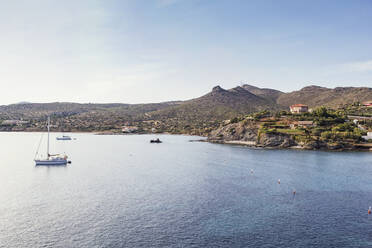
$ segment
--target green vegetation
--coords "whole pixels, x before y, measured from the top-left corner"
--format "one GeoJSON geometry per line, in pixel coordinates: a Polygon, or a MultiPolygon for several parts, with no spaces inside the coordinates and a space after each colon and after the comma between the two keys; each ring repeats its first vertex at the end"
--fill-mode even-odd
{"type": "MultiPolygon", "coordinates": [[[[347,117],[348,115],[347,108],[343,108],[335,110],[321,106],[308,113],[298,114],[292,114],[285,111],[275,112],[260,112],[249,115],[249,118],[253,118],[259,125],[259,135],[264,134],[289,135],[294,140],[298,142],[309,143],[316,141],[322,141],[327,143],[338,144],[350,143],[350,144],[363,142],[362,136],[366,135],[366,130],[371,129],[370,122],[369,120],[360,121],[355,123],[347,117]]],[[[364,109],[364,113],[368,113],[370,110],[364,109]]]]}
{"type": "Polygon", "coordinates": [[[279,133],[294,135],[301,135],[301,136],[305,135],[305,132],[303,130],[295,129],[277,129],[276,131],[279,133]]]}

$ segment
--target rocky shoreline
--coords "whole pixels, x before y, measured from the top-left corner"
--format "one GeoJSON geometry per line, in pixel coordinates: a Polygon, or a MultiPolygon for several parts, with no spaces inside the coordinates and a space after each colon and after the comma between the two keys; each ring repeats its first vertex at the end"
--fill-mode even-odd
{"type": "Polygon", "coordinates": [[[263,133],[259,131],[259,126],[254,121],[249,123],[236,123],[223,126],[211,132],[211,133],[206,140],[207,142],[223,144],[238,145],[247,146],[256,148],[279,149],[290,149],[313,150],[343,151],[372,151],[372,147],[365,147],[364,145],[347,142],[327,142],[323,140],[313,140],[305,142],[296,140],[293,135],[278,133],[274,134],[268,133],[263,133]]]}
{"type": "Polygon", "coordinates": [[[238,141],[230,141],[212,140],[209,139],[205,140],[197,140],[201,142],[206,142],[218,144],[233,145],[240,146],[244,146],[252,148],[263,149],[288,149],[307,150],[311,150],[332,151],[340,151],[338,152],[347,151],[368,151],[372,152],[372,149],[369,149],[357,147],[342,146],[338,145],[331,146],[327,146],[319,148],[311,147],[306,145],[286,146],[288,147],[278,146],[265,146],[258,144],[251,144],[250,142],[238,141]]]}

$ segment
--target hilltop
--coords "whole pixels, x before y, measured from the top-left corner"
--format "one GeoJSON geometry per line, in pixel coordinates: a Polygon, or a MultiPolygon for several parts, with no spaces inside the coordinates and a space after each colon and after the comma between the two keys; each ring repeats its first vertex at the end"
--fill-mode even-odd
{"type": "Polygon", "coordinates": [[[277,99],[282,95],[285,94],[285,93],[278,90],[266,88],[258,88],[258,87],[246,84],[245,84],[241,86],[241,87],[250,92],[258,96],[262,97],[271,101],[274,103],[277,103],[277,99]]]}
{"type": "Polygon", "coordinates": [[[182,122],[188,127],[192,128],[203,127],[211,127],[218,126],[221,120],[233,118],[233,117],[267,109],[278,110],[278,106],[265,98],[258,96],[248,91],[241,87],[236,87],[227,91],[219,86],[215,86],[212,91],[198,98],[182,102],[176,106],[148,113],[147,115],[147,119],[160,120],[171,122],[182,122]]]}

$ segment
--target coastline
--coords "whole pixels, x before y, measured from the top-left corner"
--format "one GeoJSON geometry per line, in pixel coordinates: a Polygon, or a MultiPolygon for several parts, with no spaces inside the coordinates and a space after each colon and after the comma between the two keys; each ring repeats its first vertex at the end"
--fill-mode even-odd
{"type": "MultiPolygon", "coordinates": [[[[220,144],[238,146],[242,146],[249,147],[255,149],[271,149],[282,150],[286,149],[297,150],[322,151],[345,152],[353,151],[360,152],[372,152],[372,143],[370,148],[360,148],[367,144],[353,144],[360,147],[354,147],[332,148],[322,147],[318,148],[301,145],[281,146],[273,146],[260,144],[255,141],[229,140],[222,140],[208,139],[208,136],[180,133],[178,134],[166,132],[158,133],[149,133],[145,132],[137,133],[126,133],[110,131],[68,131],[64,132],[58,131],[57,131],[51,133],[77,133],[99,135],[118,135],[122,136],[133,135],[176,135],[202,137],[206,139],[189,140],[192,142],[206,142],[214,144],[220,144]]],[[[46,131],[26,130],[21,131],[0,131],[2,133],[42,133],[46,131]]]]}
{"type": "Polygon", "coordinates": [[[372,152],[372,148],[367,149],[359,148],[345,148],[331,149],[323,147],[321,148],[310,148],[305,146],[297,145],[290,146],[286,147],[276,146],[268,146],[257,144],[256,142],[252,141],[243,141],[235,140],[231,141],[217,140],[213,140],[208,139],[204,140],[198,140],[201,142],[206,142],[214,144],[219,144],[236,146],[240,146],[252,148],[256,149],[279,150],[301,150],[316,151],[320,151],[341,152],[372,152]]]}

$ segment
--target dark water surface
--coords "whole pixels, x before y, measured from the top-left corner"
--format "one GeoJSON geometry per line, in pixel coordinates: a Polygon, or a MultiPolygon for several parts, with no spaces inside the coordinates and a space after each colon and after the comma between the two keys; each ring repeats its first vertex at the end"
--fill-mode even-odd
{"type": "Polygon", "coordinates": [[[163,144],[150,144],[149,140],[156,136],[100,136],[89,134],[74,134],[78,140],[51,142],[53,150],[64,151],[70,155],[73,164],[63,167],[35,167],[33,161],[40,134],[36,133],[0,133],[0,247],[372,247],[372,217],[367,214],[368,207],[372,205],[372,153],[350,152],[343,153],[329,152],[282,150],[258,150],[241,147],[194,142],[187,142],[194,137],[160,135],[163,144]],[[297,193],[293,196],[294,188],[297,193]]]}

